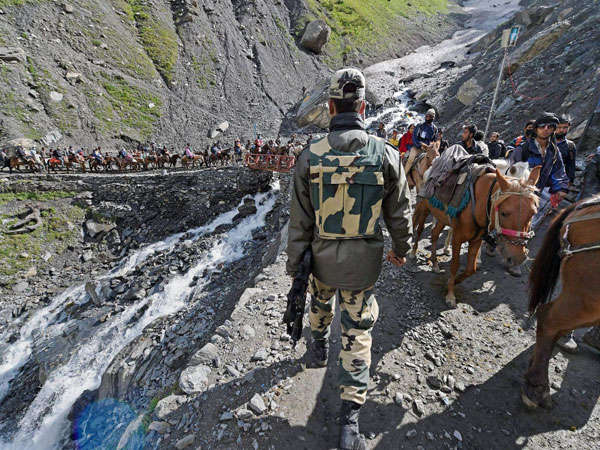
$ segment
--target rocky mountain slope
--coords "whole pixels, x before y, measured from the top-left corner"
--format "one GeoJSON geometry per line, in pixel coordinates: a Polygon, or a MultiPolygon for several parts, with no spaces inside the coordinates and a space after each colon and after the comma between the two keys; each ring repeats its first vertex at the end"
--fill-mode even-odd
{"type": "Polygon", "coordinates": [[[227,139],[237,136],[249,138],[255,133],[277,134],[282,117],[301,98],[303,91],[343,62],[357,64],[378,58],[402,54],[416,46],[441,39],[455,28],[455,6],[448,6],[445,0],[431,2],[398,0],[393,2],[378,0],[366,3],[353,0],[338,1],[292,0],[279,1],[197,0],[77,0],[66,2],[42,0],[0,0],[0,142],[22,137],[38,140],[47,146],[57,141],[61,144],[114,146],[122,142],[154,140],[159,143],[181,145],[189,141],[199,145],[215,127],[229,129],[227,139]],[[320,56],[300,46],[305,24],[319,18],[331,27],[330,37],[320,56]]]}
{"type": "Polygon", "coordinates": [[[454,141],[463,123],[472,122],[483,129],[486,123],[504,50],[499,47],[502,30],[512,25],[521,25],[521,33],[516,47],[509,49],[507,63],[503,71],[496,112],[493,118],[490,129],[500,131],[506,141],[520,134],[526,120],[536,117],[541,111],[552,111],[558,114],[569,114],[573,120],[572,138],[580,138],[600,97],[600,47],[596,44],[600,39],[600,9],[596,0],[577,1],[564,0],[552,3],[541,1],[530,2],[530,6],[473,45],[469,52],[475,56],[467,65],[460,65],[439,76],[419,79],[410,85],[418,99],[439,108],[443,126],[449,129],[448,139],[454,141]],[[448,87],[440,90],[440,85],[448,87]]]}

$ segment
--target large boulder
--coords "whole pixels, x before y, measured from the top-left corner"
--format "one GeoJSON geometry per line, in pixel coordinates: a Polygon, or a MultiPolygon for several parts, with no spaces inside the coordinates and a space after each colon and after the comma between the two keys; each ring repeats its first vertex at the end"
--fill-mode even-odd
{"type": "Polygon", "coordinates": [[[301,127],[313,125],[323,129],[328,129],[330,121],[329,108],[328,110],[329,88],[329,81],[327,80],[318,85],[309,93],[305,96],[300,105],[296,114],[296,122],[301,127]]]}
{"type": "Polygon", "coordinates": [[[461,85],[456,95],[457,98],[463,105],[468,106],[472,105],[475,101],[483,92],[484,88],[480,86],[476,78],[471,78],[461,85]]]}
{"type": "Polygon", "coordinates": [[[202,392],[208,387],[208,377],[211,371],[210,367],[203,365],[196,366],[190,366],[183,370],[179,379],[179,386],[181,390],[187,394],[194,394],[202,392]]]}
{"type": "Polygon", "coordinates": [[[26,58],[25,52],[22,48],[18,47],[0,47],[0,60],[6,62],[25,62],[26,58]]]}
{"type": "Polygon", "coordinates": [[[300,44],[304,48],[316,53],[321,53],[329,38],[331,30],[327,24],[322,20],[317,20],[310,22],[306,25],[300,44]]]}

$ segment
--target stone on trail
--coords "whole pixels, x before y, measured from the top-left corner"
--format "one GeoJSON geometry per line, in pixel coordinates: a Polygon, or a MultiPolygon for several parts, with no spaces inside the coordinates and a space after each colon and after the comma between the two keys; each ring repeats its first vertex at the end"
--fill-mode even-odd
{"type": "Polygon", "coordinates": [[[66,13],[71,14],[75,11],[74,10],[73,6],[67,3],[63,3],[63,8],[66,13]]]}
{"type": "Polygon", "coordinates": [[[266,412],[267,408],[262,397],[257,393],[252,397],[252,398],[249,403],[249,407],[255,414],[260,415],[266,412]]]}
{"type": "Polygon", "coordinates": [[[232,412],[228,411],[222,413],[219,419],[220,422],[223,422],[233,420],[233,416],[232,412]]]}
{"type": "Polygon", "coordinates": [[[417,434],[418,434],[416,429],[411,429],[406,433],[406,437],[407,439],[411,439],[417,436],[417,434]]]}
{"type": "Polygon", "coordinates": [[[436,376],[428,376],[426,380],[428,385],[432,388],[435,389],[440,389],[442,385],[442,381],[436,376]]]}
{"type": "Polygon", "coordinates": [[[461,85],[457,93],[456,97],[463,105],[468,106],[472,105],[483,92],[484,88],[480,86],[476,78],[471,78],[461,85]]]}
{"type": "Polygon", "coordinates": [[[252,356],[251,361],[256,361],[254,362],[263,361],[268,357],[268,353],[266,349],[262,348],[261,348],[252,356]]]}
{"type": "Polygon", "coordinates": [[[96,238],[98,235],[110,232],[112,230],[117,226],[113,223],[99,223],[94,221],[90,219],[85,222],[86,231],[91,238],[96,238]]]}
{"type": "Polygon", "coordinates": [[[248,339],[254,338],[256,334],[255,330],[249,325],[245,324],[247,325],[243,325],[240,329],[240,334],[243,338],[247,340],[248,339]]]}
{"type": "Polygon", "coordinates": [[[202,365],[190,366],[183,370],[179,379],[179,386],[186,394],[194,394],[202,392],[208,387],[208,376],[212,370],[208,366],[202,365]]]}
{"type": "Polygon", "coordinates": [[[453,435],[458,441],[462,442],[462,437],[461,433],[457,430],[455,430],[453,434],[453,435]]]}
{"type": "Polygon", "coordinates": [[[200,365],[202,364],[207,365],[212,364],[214,360],[218,357],[218,348],[214,344],[209,342],[200,349],[191,357],[190,361],[190,365],[200,365]]]}
{"type": "Polygon", "coordinates": [[[317,53],[321,53],[329,38],[331,30],[324,20],[314,20],[306,25],[300,44],[303,48],[317,53]]]}
{"type": "Polygon", "coordinates": [[[172,413],[176,411],[182,405],[187,401],[187,397],[183,395],[171,395],[162,399],[157,403],[154,413],[159,419],[164,419],[172,413]]]}

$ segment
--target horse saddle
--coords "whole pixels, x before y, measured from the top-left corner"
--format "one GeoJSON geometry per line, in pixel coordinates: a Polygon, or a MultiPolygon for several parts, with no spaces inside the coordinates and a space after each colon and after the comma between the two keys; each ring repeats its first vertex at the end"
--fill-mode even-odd
{"type": "Polygon", "coordinates": [[[495,170],[493,163],[486,157],[482,155],[467,155],[467,156],[457,159],[455,164],[447,172],[437,179],[437,183],[433,188],[433,192],[429,199],[430,203],[437,208],[446,212],[450,217],[454,218],[468,205],[470,198],[470,185],[475,183],[480,176],[488,172],[495,170]]]}

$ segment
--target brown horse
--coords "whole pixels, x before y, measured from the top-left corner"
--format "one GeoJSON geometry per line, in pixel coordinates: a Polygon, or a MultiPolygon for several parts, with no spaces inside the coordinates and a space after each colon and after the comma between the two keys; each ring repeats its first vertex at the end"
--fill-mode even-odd
{"type": "Polygon", "coordinates": [[[67,170],[67,172],[75,165],[79,165],[82,171],[82,172],[86,172],[85,159],[85,158],[78,155],[69,154],[66,159],[65,165],[67,170]]]}
{"type": "Polygon", "coordinates": [[[171,156],[169,162],[171,167],[174,168],[176,167],[178,159],[180,158],[180,155],[176,154],[175,154],[171,156]]]}
{"type": "Polygon", "coordinates": [[[26,167],[33,172],[37,171],[37,167],[35,161],[32,159],[23,159],[19,157],[15,156],[10,158],[8,166],[11,173],[14,168],[19,172],[22,165],[26,167]]]}
{"type": "Polygon", "coordinates": [[[529,277],[530,284],[529,311],[537,315],[537,330],[535,347],[522,391],[522,400],[528,408],[551,407],[548,373],[549,362],[555,342],[562,336],[577,328],[600,325],[600,257],[600,195],[572,205],[561,212],[553,222],[547,232],[542,246],[536,258],[529,277]],[[561,291],[557,298],[549,303],[559,277],[561,282],[561,291]]]}
{"type": "Polygon", "coordinates": [[[532,218],[537,211],[538,198],[535,194],[535,188],[542,166],[534,168],[527,180],[507,179],[498,171],[480,176],[474,184],[475,207],[472,202],[453,220],[443,211],[431,205],[426,200],[418,203],[415,212],[413,225],[417,231],[413,251],[416,249],[425,220],[430,213],[437,219],[431,233],[431,259],[434,271],[439,272],[437,257],[437,243],[440,233],[446,225],[452,227],[452,256],[446,301],[449,307],[456,307],[455,286],[476,272],[477,264],[477,257],[484,235],[490,232],[497,235],[500,253],[508,266],[519,266],[527,257],[527,240],[531,237],[530,228],[532,218]],[[464,242],[469,242],[467,265],[465,271],[457,276],[460,263],[460,249],[464,242]]]}
{"type": "Polygon", "coordinates": [[[191,158],[186,155],[182,157],[181,161],[182,167],[187,168],[191,165],[191,168],[195,168],[196,164],[202,165],[204,161],[204,158],[200,155],[195,155],[191,158]]]}
{"type": "Polygon", "coordinates": [[[435,159],[440,156],[439,149],[440,145],[440,141],[435,141],[428,146],[426,151],[419,153],[414,160],[411,167],[406,175],[409,186],[409,188],[416,187],[416,192],[418,193],[423,185],[425,172],[431,167],[435,159]]]}

